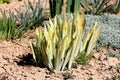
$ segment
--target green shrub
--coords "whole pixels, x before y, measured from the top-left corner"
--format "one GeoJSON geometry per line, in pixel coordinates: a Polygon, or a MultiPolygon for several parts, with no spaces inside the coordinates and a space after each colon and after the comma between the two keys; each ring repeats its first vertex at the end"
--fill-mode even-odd
{"type": "Polygon", "coordinates": [[[49,0],[50,10],[50,15],[52,18],[57,14],[61,14],[61,12],[63,4],[63,0],[49,0]]]}
{"type": "Polygon", "coordinates": [[[53,19],[53,22],[51,19],[48,21],[50,22],[45,24],[44,30],[39,32],[40,31],[36,30],[36,45],[34,45],[31,41],[30,44],[32,51],[34,60],[37,65],[43,65],[47,66],[50,70],[64,70],[66,66],[66,68],[70,69],[72,65],[72,63],[75,59],[76,56],[80,54],[84,51],[86,55],[89,55],[94,46],[98,36],[101,29],[101,27],[97,28],[97,21],[94,26],[94,27],[86,32],[83,37],[84,28],[85,28],[84,16],[83,14],[79,15],[80,14],[72,15],[71,13],[69,21],[66,19],[66,15],[65,15],[61,18],[57,16],[53,19]]]}
{"type": "Polygon", "coordinates": [[[87,66],[88,61],[92,59],[93,55],[92,53],[88,54],[84,53],[86,52],[84,51],[79,54],[78,55],[75,60],[78,64],[81,64],[85,66],[86,64],[87,66]]]}

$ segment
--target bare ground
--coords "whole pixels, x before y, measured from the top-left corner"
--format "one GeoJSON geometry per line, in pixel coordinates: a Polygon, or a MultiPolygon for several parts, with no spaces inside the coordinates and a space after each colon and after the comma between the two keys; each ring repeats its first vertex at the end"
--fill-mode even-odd
{"type": "MultiPolygon", "coordinates": [[[[30,48],[29,44],[30,38],[27,34],[27,37],[23,38],[20,40],[16,40],[10,41],[0,40],[0,80],[64,80],[65,78],[64,73],[66,73],[66,71],[61,72],[57,71],[56,71],[53,73],[52,73],[46,69],[48,68],[41,68],[34,65],[33,59],[31,55],[32,54],[30,48]]],[[[118,76],[120,77],[120,58],[112,57],[110,57],[106,54],[108,53],[108,49],[104,48],[102,48],[100,52],[98,52],[95,50],[93,50],[94,59],[90,60],[87,66],[78,65],[78,67],[76,68],[71,68],[73,69],[67,71],[71,72],[72,70],[73,72],[74,77],[70,80],[104,80],[108,77],[109,78],[113,77],[118,76]]],[[[16,0],[12,0],[10,4],[0,4],[0,8],[2,8],[2,10],[6,10],[7,11],[10,9],[14,11],[14,8],[25,7],[21,5],[23,5],[23,1],[20,2],[16,0]]],[[[116,52],[120,53],[120,49],[116,49],[118,50],[116,52]]],[[[28,35],[32,36],[35,34],[30,34],[28,35]]],[[[30,0],[33,1],[34,4],[34,0],[30,0]]],[[[120,80],[120,78],[118,79],[119,80],[120,80]]],[[[44,0],[43,1],[44,3],[44,0]]],[[[33,40],[34,42],[34,39],[33,40]]]]}
{"type": "MultiPolygon", "coordinates": [[[[63,75],[66,71],[61,72],[55,71],[55,73],[52,73],[50,72],[45,68],[36,67],[33,61],[33,59],[31,55],[31,52],[29,46],[29,42],[28,38],[25,38],[20,41],[16,40],[12,41],[0,41],[0,80],[64,80],[64,76],[63,75]]],[[[75,75],[72,80],[86,80],[91,78],[93,80],[103,80],[107,78],[118,76],[120,76],[120,68],[117,69],[117,65],[119,65],[120,67],[120,58],[110,57],[107,56],[107,49],[105,48],[103,48],[101,52],[97,52],[96,50],[93,51],[94,57],[92,60],[90,60],[87,66],[78,65],[78,67],[77,68],[73,68],[70,70],[68,71],[73,71],[73,75],[75,75]]]]}

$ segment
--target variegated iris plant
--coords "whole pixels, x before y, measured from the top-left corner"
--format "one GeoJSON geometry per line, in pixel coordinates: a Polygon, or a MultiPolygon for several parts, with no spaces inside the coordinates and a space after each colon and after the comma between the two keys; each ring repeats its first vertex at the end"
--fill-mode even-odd
{"type": "Polygon", "coordinates": [[[33,54],[34,61],[39,65],[44,65],[48,67],[49,69],[54,70],[64,70],[66,68],[70,69],[72,65],[72,63],[77,55],[84,50],[86,51],[86,54],[90,54],[90,52],[93,48],[94,46],[101,29],[101,27],[96,28],[97,24],[96,22],[94,26],[91,30],[89,30],[87,34],[86,33],[84,37],[83,38],[83,34],[85,26],[84,14],[79,14],[73,15],[71,14],[69,22],[68,19],[67,21],[65,14],[63,18],[61,18],[57,16],[54,19],[54,20],[49,19],[49,23],[45,25],[44,29],[40,31],[36,30],[36,33],[37,41],[35,46],[31,41],[30,43],[33,54]]]}

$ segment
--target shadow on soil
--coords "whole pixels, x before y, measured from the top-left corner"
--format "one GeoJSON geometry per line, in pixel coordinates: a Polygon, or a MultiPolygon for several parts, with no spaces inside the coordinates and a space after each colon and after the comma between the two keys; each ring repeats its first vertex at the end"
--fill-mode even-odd
{"type": "Polygon", "coordinates": [[[16,65],[27,66],[36,66],[36,64],[35,64],[33,59],[32,54],[28,53],[27,55],[23,55],[22,57],[18,57],[19,59],[19,61],[14,61],[18,64],[16,65]]]}
{"type": "Polygon", "coordinates": [[[41,65],[37,65],[34,61],[32,54],[28,53],[27,55],[24,55],[20,57],[17,57],[20,59],[16,61],[14,61],[18,64],[16,65],[25,66],[33,66],[38,67],[38,66],[42,68],[46,68],[46,66],[42,64],[41,65]]]}
{"type": "Polygon", "coordinates": [[[36,64],[34,61],[32,54],[28,53],[27,55],[23,55],[22,57],[18,57],[19,59],[20,60],[14,61],[18,64],[16,65],[25,66],[31,66],[43,68],[47,68],[50,72],[53,72],[53,70],[48,68],[48,67],[43,64],[37,65],[36,64]]]}

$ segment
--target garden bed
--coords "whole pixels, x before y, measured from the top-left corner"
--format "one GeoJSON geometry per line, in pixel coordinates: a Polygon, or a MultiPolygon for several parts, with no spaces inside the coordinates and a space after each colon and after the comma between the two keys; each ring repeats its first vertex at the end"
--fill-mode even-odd
{"type": "MultiPolygon", "coordinates": [[[[64,80],[65,76],[63,75],[67,72],[65,71],[61,72],[55,71],[55,73],[52,73],[45,68],[36,67],[33,62],[33,60],[29,46],[28,41],[28,37],[27,39],[23,39],[20,41],[14,40],[16,41],[10,42],[12,41],[0,41],[0,80],[21,80],[19,79],[26,80],[60,80],[64,80]]],[[[106,48],[102,48],[101,52],[97,52],[95,49],[93,52],[94,58],[85,66],[80,65],[79,64],[77,68],[72,68],[69,72],[73,71],[73,74],[71,75],[76,75],[71,79],[78,80],[84,80],[88,79],[99,80],[104,80],[108,78],[117,77],[120,79],[120,68],[119,70],[120,64],[120,58],[113,57],[109,57],[107,53],[108,50],[106,48]]],[[[119,49],[115,51],[118,52],[120,52],[120,49],[119,49]]]]}
{"type": "MultiPolygon", "coordinates": [[[[72,80],[115,80],[115,78],[119,80],[120,78],[120,56],[116,56],[116,54],[120,55],[120,42],[119,44],[120,23],[118,16],[107,14],[106,14],[102,16],[97,16],[85,15],[88,17],[86,26],[92,26],[95,19],[98,19],[99,24],[103,23],[103,28],[104,26],[102,33],[101,32],[100,37],[101,45],[105,46],[104,47],[100,47],[102,46],[96,48],[92,51],[93,55],[93,57],[88,63],[86,66],[80,65],[74,65],[74,68],[64,71],[61,72],[61,71],[50,72],[47,68],[43,67],[40,67],[36,66],[33,60],[32,55],[32,50],[31,52],[29,41],[32,40],[35,42],[35,30],[31,30],[27,32],[26,33],[24,37],[20,40],[12,40],[8,41],[4,40],[0,40],[0,80],[64,80],[68,78],[72,80]],[[106,37],[111,35],[115,37],[116,38],[112,38],[110,37],[108,38],[106,37]],[[103,35],[107,33],[107,31],[111,32],[110,34],[105,35],[103,35]],[[112,52],[115,55],[108,54],[112,52]],[[108,19],[110,15],[111,19],[112,20],[108,19]],[[114,34],[115,30],[117,30],[116,35],[115,32],[114,34]],[[105,38],[104,39],[103,38],[101,42],[101,37],[105,38]],[[110,27],[108,30],[106,29],[109,27],[110,27]],[[70,76],[66,76],[69,74],[70,74],[70,76]],[[89,21],[92,20],[94,21],[89,21]],[[111,28],[114,27],[113,29],[111,28]],[[110,42],[110,46],[109,44],[110,42]]],[[[23,3],[24,1],[11,0],[11,3],[9,4],[0,4],[0,8],[3,10],[9,11],[9,9],[13,10],[14,12],[14,8],[19,9],[17,8],[24,7],[23,3]]],[[[29,0],[32,1],[34,5],[34,0],[29,0]]],[[[38,27],[38,29],[41,29],[41,27],[38,27]]]]}

